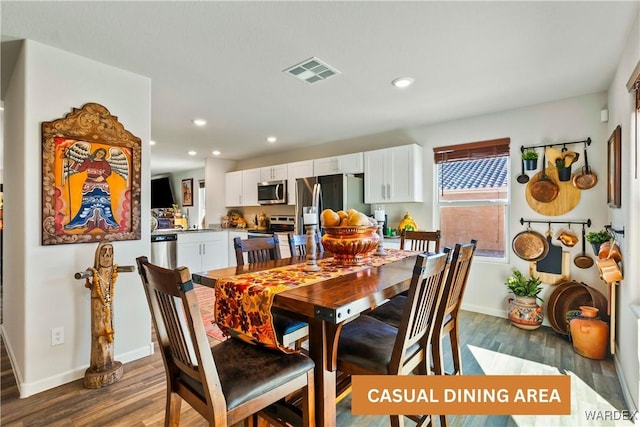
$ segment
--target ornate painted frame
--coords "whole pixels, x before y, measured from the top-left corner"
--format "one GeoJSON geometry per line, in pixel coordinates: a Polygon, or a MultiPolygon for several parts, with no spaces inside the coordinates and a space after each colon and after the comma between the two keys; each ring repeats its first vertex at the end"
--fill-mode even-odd
{"type": "Polygon", "coordinates": [[[608,159],[607,163],[608,167],[607,196],[608,205],[612,208],[621,208],[621,127],[618,125],[608,140],[608,159]]]}
{"type": "Polygon", "coordinates": [[[75,108],[63,118],[42,123],[42,244],[47,245],[129,240],[141,240],[141,139],[131,133],[102,105],[88,102],[79,109],[75,108]]]}

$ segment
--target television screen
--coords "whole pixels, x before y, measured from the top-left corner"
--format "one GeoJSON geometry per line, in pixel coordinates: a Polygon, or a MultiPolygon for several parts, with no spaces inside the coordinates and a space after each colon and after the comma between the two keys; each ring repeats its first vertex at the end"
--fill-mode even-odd
{"type": "Polygon", "coordinates": [[[170,179],[169,177],[162,177],[162,178],[151,179],[151,208],[171,208],[175,202],[172,191],[170,179]]]}

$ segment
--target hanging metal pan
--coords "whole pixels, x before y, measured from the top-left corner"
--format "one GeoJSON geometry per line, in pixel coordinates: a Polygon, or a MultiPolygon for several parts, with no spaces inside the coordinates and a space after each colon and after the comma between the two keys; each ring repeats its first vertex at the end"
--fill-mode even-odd
{"type": "Polygon", "coordinates": [[[594,260],[586,254],[585,247],[585,227],[583,223],[582,230],[582,253],[578,255],[574,258],[574,264],[578,267],[583,269],[590,268],[594,264],[594,260]]]}
{"type": "Polygon", "coordinates": [[[540,179],[531,185],[530,190],[531,197],[532,197],[537,201],[543,203],[549,203],[557,198],[559,191],[558,185],[549,178],[545,173],[546,165],[546,153],[543,155],[542,170],[540,179]]]}
{"type": "Polygon", "coordinates": [[[530,229],[528,229],[517,234],[512,241],[512,248],[515,254],[520,258],[526,261],[537,261],[546,257],[549,251],[548,240],[540,233],[530,229]]]}
{"type": "Polygon", "coordinates": [[[598,180],[597,175],[593,172],[588,164],[586,143],[585,146],[584,151],[585,163],[581,170],[573,176],[572,181],[573,185],[580,190],[584,190],[589,189],[593,187],[597,184],[598,180]]]}

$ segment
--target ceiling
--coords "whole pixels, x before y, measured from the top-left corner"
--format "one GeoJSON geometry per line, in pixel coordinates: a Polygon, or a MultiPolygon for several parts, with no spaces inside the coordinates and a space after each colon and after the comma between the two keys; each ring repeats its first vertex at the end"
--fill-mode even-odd
{"type": "Polygon", "coordinates": [[[266,2],[148,2],[28,2],[0,1],[2,40],[2,95],[8,82],[19,39],[30,39],[151,78],[151,138],[157,142],[152,148],[152,174],[202,167],[214,149],[221,151],[220,158],[238,160],[314,145],[388,132],[606,90],[609,85],[638,10],[638,1],[502,2],[359,2],[310,2],[306,1],[266,2]],[[294,78],[282,71],[311,57],[318,57],[341,73],[312,85],[294,78]],[[389,83],[402,75],[412,77],[416,82],[407,89],[397,89],[389,83]],[[206,127],[196,128],[191,121],[197,117],[207,120],[206,127]],[[274,143],[265,142],[272,135],[279,139],[274,143]],[[198,151],[196,156],[187,155],[188,150],[198,151]]]}

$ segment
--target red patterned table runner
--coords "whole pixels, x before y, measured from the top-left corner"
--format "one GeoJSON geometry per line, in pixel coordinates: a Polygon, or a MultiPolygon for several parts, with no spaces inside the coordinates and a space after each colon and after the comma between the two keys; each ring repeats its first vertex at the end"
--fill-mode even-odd
{"type": "Polygon", "coordinates": [[[393,250],[387,250],[388,256],[384,257],[373,256],[366,264],[358,266],[340,266],[336,264],[333,258],[322,259],[317,262],[321,270],[316,272],[310,272],[304,271],[305,263],[298,264],[218,279],[215,285],[215,319],[221,330],[227,334],[249,342],[288,351],[279,345],[274,331],[271,307],[275,295],[292,288],[308,285],[340,276],[390,263],[417,254],[413,251],[393,250]]]}

